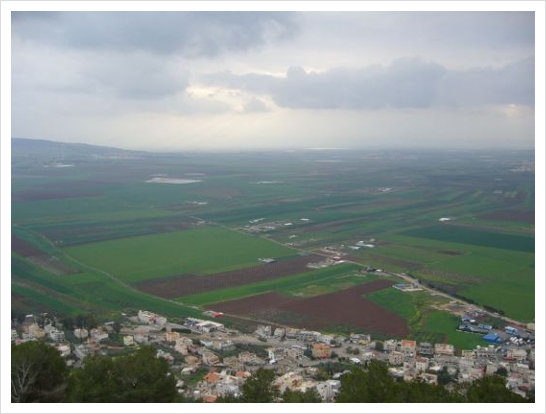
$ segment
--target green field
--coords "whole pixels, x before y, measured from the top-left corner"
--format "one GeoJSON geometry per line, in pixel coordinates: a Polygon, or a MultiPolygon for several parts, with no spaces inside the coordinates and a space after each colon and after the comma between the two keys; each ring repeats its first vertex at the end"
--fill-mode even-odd
{"type": "Polygon", "coordinates": [[[526,252],[534,253],[535,249],[534,237],[521,236],[517,235],[498,233],[453,225],[437,225],[435,226],[425,227],[406,231],[401,234],[406,236],[465,244],[489,247],[526,252]]]}
{"type": "Polygon", "coordinates": [[[520,320],[529,322],[533,320],[535,303],[534,297],[535,285],[535,254],[518,250],[510,250],[460,243],[397,235],[388,235],[384,238],[390,243],[386,246],[358,252],[363,261],[396,272],[407,272],[435,286],[446,287],[450,293],[455,293],[461,297],[469,299],[482,306],[487,306],[520,320]],[[454,254],[439,253],[443,251],[458,253],[454,254]]]}
{"type": "Polygon", "coordinates": [[[478,345],[484,346],[487,343],[482,340],[483,335],[457,331],[456,329],[459,323],[459,319],[455,316],[445,312],[439,311],[435,311],[427,315],[425,330],[428,332],[435,334],[440,334],[445,336],[445,342],[453,344],[457,349],[473,349],[478,345]]]}
{"type": "Polygon", "coordinates": [[[473,334],[456,331],[459,322],[459,318],[446,312],[434,310],[430,305],[442,303],[438,299],[434,299],[426,293],[421,291],[409,292],[405,292],[395,289],[384,289],[366,295],[366,298],[392,311],[407,320],[410,331],[409,337],[421,342],[445,342],[452,343],[455,347],[465,349],[470,349],[475,347],[475,345],[483,345],[482,335],[473,334]]]}
{"type": "Polygon", "coordinates": [[[295,251],[260,238],[254,237],[216,226],[208,226],[183,231],[144,236],[87,244],[63,249],[68,255],[85,264],[106,272],[128,282],[133,282],[180,274],[209,274],[257,265],[259,257],[280,257],[293,255],[295,251]]]}

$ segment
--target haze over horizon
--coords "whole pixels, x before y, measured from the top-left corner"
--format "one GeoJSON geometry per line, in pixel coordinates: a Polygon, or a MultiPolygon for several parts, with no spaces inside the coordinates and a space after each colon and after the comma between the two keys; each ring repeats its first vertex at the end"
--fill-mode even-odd
{"type": "Polygon", "coordinates": [[[360,148],[502,148],[533,149],[535,144],[535,37],[534,12],[209,12],[51,12],[12,12],[12,136],[155,151],[247,149],[360,148]]]}

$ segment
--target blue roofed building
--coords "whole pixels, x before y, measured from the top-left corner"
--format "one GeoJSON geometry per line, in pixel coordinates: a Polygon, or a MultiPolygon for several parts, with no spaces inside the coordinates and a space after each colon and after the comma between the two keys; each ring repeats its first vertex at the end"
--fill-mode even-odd
{"type": "Polygon", "coordinates": [[[494,333],[490,333],[486,335],[484,335],[482,339],[487,342],[493,344],[502,342],[502,341],[498,334],[494,333]]]}

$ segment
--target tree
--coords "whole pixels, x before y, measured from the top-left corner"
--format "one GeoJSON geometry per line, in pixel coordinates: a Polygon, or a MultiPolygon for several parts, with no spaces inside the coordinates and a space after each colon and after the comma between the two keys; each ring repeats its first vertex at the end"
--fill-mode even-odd
{"type": "Polygon", "coordinates": [[[279,394],[277,387],[275,387],[273,383],[275,375],[273,370],[263,368],[259,368],[254,374],[253,376],[246,380],[242,387],[242,393],[241,402],[250,403],[269,403],[275,401],[279,394]]]}
{"type": "Polygon", "coordinates": [[[396,395],[397,402],[412,403],[441,403],[458,402],[456,393],[451,394],[445,387],[439,385],[429,384],[420,379],[414,380],[415,381],[397,383],[396,386],[397,390],[396,395]]]}
{"type": "Polygon", "coordinates": [[[348,374],[341,377],[341,384],[340,391],[336,400],[338,402],[365,403],[388,402],[394,402],[396,393],[396,384],[393,378],[389,375],[387,366],[384,362],[372,360],[363,367],[356,367],[348,374]]]}
{"type": "Polygon", "coordinates": [[[177,396],[176,381],[171,373],[167,362],[156,357],[156,352],[153,347],[143,347],[133,354],[115,358],[100,356],[91,357],[84,360],[84,367],[74,371],[70,377],[67,391],[68,397],[68,402],[105,402],[118,403],[151,402],[162,403],[173,402],[177,396]]]}
{"type": "Polygon", "coordinates": [[[455,382],[455,378],[448,371],[447,367],[445,366],[438,372],[437,377],[438,384],[445,386],[446,385],[452,382],[455,382]]]}
{"type": "Polygon", "coordinates": [[[485,402],[490,403],[519,403],[530,402],[519,395],[514,393],[506,388],[506,379],[497,375],[490,375],[474,381],[467,386],[465,394],[466,398],[465,402],[476,403],[481,403],[485,402]]]}
{"type": "Polygon", "coordinates": [[[67,390],[67,401],[71,402],[86,403],[91,402],[96,403],[119,402],[117,393],[121,391],[116,368],[114,361],[111,357],[101,356],[87,357],[84,361],[84,367],[73,371],[70,375],[67,390]]]}
{"type": "Polygon", "coordinates": [[[11,349],[11,401],[15,403],[30,402],[57,402],[62,400],[65,382],[68,370],[65,362],[58,351],[54,348],[41,342],[28,342],[18,345],[13,345],[11,349]]]}

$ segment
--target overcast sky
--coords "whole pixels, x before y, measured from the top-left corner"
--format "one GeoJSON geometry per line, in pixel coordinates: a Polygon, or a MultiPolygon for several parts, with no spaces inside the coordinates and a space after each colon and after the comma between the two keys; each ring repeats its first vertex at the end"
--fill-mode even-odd
{"type": "Polygon", "coordinates": [[[534,148],[535,57],[534,12],[12,12],[12,136],[98,144],[133,149],[167,150],[336,147],[357,148],[401,147],[488,148],[534,148]]]}

